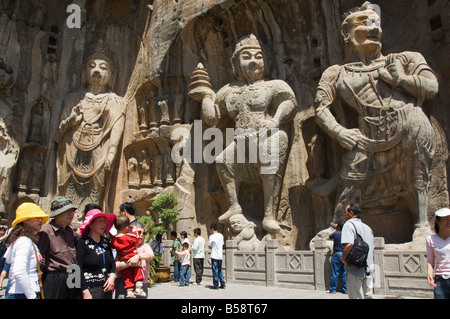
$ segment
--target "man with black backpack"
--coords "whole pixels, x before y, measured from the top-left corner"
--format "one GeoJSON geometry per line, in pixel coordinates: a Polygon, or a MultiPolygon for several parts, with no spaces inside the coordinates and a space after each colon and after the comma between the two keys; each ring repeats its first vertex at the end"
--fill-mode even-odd
{"type": "Polygon", "coordinates": [[[349,299],[369,299],[373,298],[373,279],[372,275],[374,271],[374,263],[373,259],[374,245],[374,237],[372,229],[361,221],[361,208],[356,204],[351,204],[346,207],[344,215],[346,219],[342,232],[341,242],[344,247],[342,258],[343,263],[346,265],[347,279],[347,288],[349,299]]]}

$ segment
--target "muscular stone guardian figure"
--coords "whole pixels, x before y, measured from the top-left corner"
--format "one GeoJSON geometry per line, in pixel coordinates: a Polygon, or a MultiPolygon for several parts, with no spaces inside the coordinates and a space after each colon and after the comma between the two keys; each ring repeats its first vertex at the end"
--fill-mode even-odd
{"type": "Polygon", "coordinates": [[[217,170],[228,200],[229,210],[219,217],[219,222],[228,223],[231,216],[244,213],[238,201],[239,189],[243,181],[249,181],[262,183],[264,200],[264,217],[262,221],[262,227],[271,234],[276,234],[280,229],[274,214],[274,205],[280,191],[282,175],[286,166],[290,127],[297,104],[294,93],[287,83],[281,80],[265,80],[265,57],[259,40],[252,34],[241,39],[237,44],[231,60],[235,77],[235,81],[224,86],[216,93],[207,85],[200,85],[189,92],[190,96],[202,103],[202,119],[209,126],[222,128],[231,122],[236,134],[234,139],[216,159],[217,170]],[[264,164],[259,161],[255,163],[249,161],[250,151],[249,143],[260,138],[261,129],[271,130],[276,129],[269,139],[275,139],[278,143],[278,149],[273,148],[268,151],[279,157],[279,166],[277,170],[261,173],[264,164]],[[240,142],[245,144],[246,159],[244,163],[236,163],[236,153],[240,151],[237,146],[240,142]],[[233,153],[235,156],[227,156],[233,153]]]}
{"type": "Polygon", "coordinates": [[[330,66],[323,74],[318,87],[315,101],[316,119],[321,128],[340,144],[345,150],[342,160],[337,202],[333,223],[343,220],[344,205],[356,200],[364,207],[380,207],[384,205],[395,204],[398,198],[405,198],[411,211],[417,228],[427,225],[427,212],[429,177],[431,163],[435,149],[435,139],[430,121],[421,108],[424,102],[433,98],[438,93],[438,83],[434,73],[420,53],[414,52],[403,52],[383,56],[381,52],[381,42],[382,32],[379,15],[372,4],[366,1],[361,8],[347,16],[342,24],[342,34],[345,44],[346,64],[330,66]]]}

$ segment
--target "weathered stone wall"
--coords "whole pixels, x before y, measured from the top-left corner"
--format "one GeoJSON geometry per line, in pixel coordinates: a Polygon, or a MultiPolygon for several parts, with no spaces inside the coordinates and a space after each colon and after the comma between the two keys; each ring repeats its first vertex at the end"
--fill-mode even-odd
{"type": "MultiPolygon", "coordinates": [[[[81,8],[81,29],[68,29],[66,7],[74,1],[35,1],[2,0],[0,10],[0,56],[11,69],[14,86],[0,98],[1,113],[10,150],[1,153],[9,158],[1,177],[3,216],[10,223],[14,217],[15,208],[23,201],[32,200],[49,212],[49,202],[57,195],[57,145],[54,141],[62,112],[63,99],[69,94],[79,90],[83,83],[82,64],[87,46],[102,39],[113,53],[117,70],[113,91],[127,100],[126,121],[120,156],[116,159],[109,196],[103,204],[105,210],[116,211],[122,201],[134,201],[142,215],[159,193],[174,190],[180,200],[181,218],[176,230],[192,232],[193,228],[200,227],[206,236],[209,224],[213,222],[227,209],[224,194],[213,164],[193,163],[180,167],[173,165],[172,183],[167,176],[167,165],[161,164],[161,182],[152,177],[149,185],[130,185],[128,168],[133,152],[139,157],[143,149],[165,158],[175,143],[170,138],[175,128],[182,127],[191,130],[193,121],[200,118],[199,105],[187,96],[191,73],[200,61],[207,68],[214,91],[230,82],[233,77],[230,61],[236,43],[240,37],[253,33],[263,42],[269,58],[269,77],[286,81],[295,91],[298,107],[293,127],[296,150],[292,173],[284,182],[276,213],[281,229],[277,236],[280,247],[287,249],[307,249],[310,241],[320,230],[329,227],[335,205],[337,180],[342,149],[324,134],[324,154],[311,154],[310,142],[319,129],[315,123],[313,102],[317,85],[323,71],[332,64],[343,64],[344,53],[340,30],[343,13],[364,1],[348,0],[206,0],[202,1],[142,0],[114,0],[75,1],[81,8]],[[164,125],[158,112],[156,129],[140,127],[139,106],[150,101],[151,89],[156,89],[156,102],[167,101],[170,122],[164,125]],[[184,111],[180,123],[174,123],[174,100],[177,88],[184,97],[184,111]],[[33,123],[44,123],[42,131],[33,133],[33,123]],[[42,105],[43,113],[33,116],[36,104],[42,105]],[[35,133],[40,139],[29,138],[35,133]]],[[[450,97],[449,19],[450,11],[446,1],[397,1],[379,0],[383,33],[383,54],[406,51],[420,51],[437,75],[440,87],[438,96],[423,108],[431,118],[438,136],[436,153],[433,163],[430,189],[429,216],[438,208],[448,205],[447,182],[448,141],[449,137],[447,103],[450,97]]],[[[241,197],[245,207],[255,218],[260,216],[261,190],[258,185],[246,185],[241,197]]],[[[390,236],[384,225],[399,224],[393,219],[369,218],[368,223],[376,229],[376,236],[390,236]]],[[[412,223],[403,219],[411,213],[405,207],[400,223],[408,224],[398,242],[404,242],[412,233],[412,223]]],[[[385,243],[396,243],[396,236],[391,236],[385,243]]],[[[220,231],[228,235],[227,226],[220,231]]]]}

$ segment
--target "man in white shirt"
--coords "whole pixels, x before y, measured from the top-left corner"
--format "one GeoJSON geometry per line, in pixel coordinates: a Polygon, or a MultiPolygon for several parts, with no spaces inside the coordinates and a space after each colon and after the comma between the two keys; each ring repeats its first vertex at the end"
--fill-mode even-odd
{"type": "Polygon", "coordinates": [[[212,233],[209,237],[209,241],[208,246],[211,250],[211,260],[213,279],[213,285],[212,289],[220,289],[218,288],[224,289],[226,285],[225,284],[224,277],[222,271],[223,247],[224,243],[224,239],[222,234],[217,231],[217,226],[214,222],[210,227],[212,233]],[[220,288],[219,285],[219,280],[220,282],[220,288]]]}
{"type": "Polygon", "coordinates": [[[374,237],[372,229],[361,221],[361,210],[358,204],[351,204],[346,206],[345,213],[346,222],[342,230],[341,244],[343,245],[342,261],[346,267],[347,279],[347,291],[350,299],[373,299],[373,274],[375,269],[373,256],[374,250],[374,237]],[[359,268],[353,265],[347,263],[346,259],[353,247],[354,241],[356,237],[357,232],[369,246],[369,252],[367,259],[366,267],[359,268]]]}
{"type": "Polygon", "coordinates": [[[192,247],[193,253],[193,259],[194,269],[196,276],[196,280],[194,284],[195,285],[202,285],[202,279],[204,260],[205,241],[203,237],[201,235],[201,231],[199,228],[195,228],[194,231],[194,235],[195,239],[192,247]]]}

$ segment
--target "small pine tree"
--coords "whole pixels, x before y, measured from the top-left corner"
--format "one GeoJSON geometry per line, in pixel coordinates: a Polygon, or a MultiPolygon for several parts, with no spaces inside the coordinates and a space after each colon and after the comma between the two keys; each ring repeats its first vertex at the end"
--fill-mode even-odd
{"type": "MultiPolygon", "coordinates": [[[[138,221],[145,225],[148,241],[150,240],[159,234],[161,235],[168,232],[170,228],[170,225],[178,223],[178,215],[181,213],[175,208],[178,203],[174,193],[170,192],[171,193],[162,194],[158,196],[149,209],[151,212],[159,214],[160,224],[152,216],[141,216],[137,217],[138,221]]],[[[162,256],[157,256],[155,253],[155,257],[150,262],[149,279],[151,284],[152,283],[157,280],[155,270],[162,262],[162,256]]]]}
{"type": "Polygon", "coordinates": [[[179,211],[175,209],[175,208],[178,203],[174,193],[170,192],[171,193],[162,194],[158,196],[149,209],[151,212],[159,214],[159,220],[162,222],[157,223],[152,216],[141,216],[137,219],[144,224],[149,238],[152,238],[158,234],[163,234],[169,231],[170,225],[175,224],[178,222],[179,211]]]}

